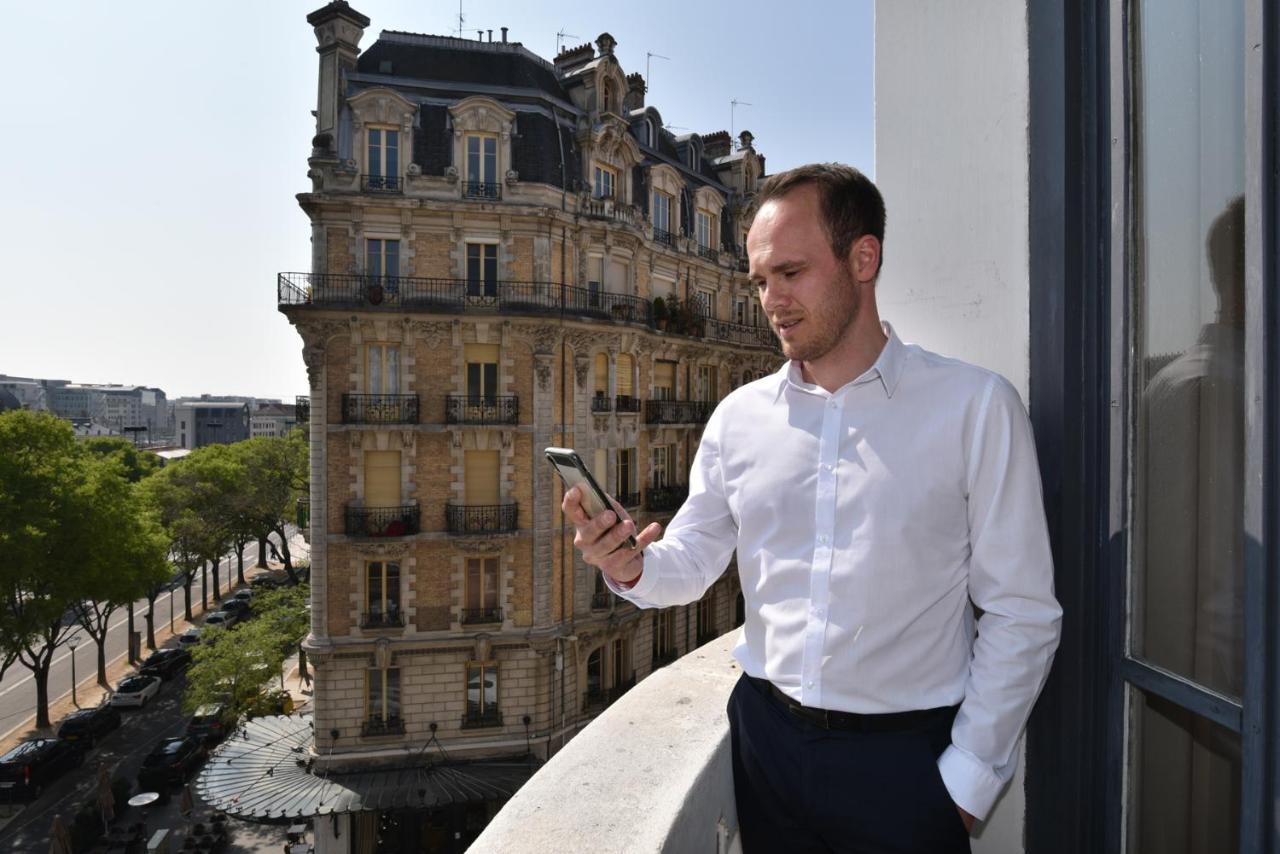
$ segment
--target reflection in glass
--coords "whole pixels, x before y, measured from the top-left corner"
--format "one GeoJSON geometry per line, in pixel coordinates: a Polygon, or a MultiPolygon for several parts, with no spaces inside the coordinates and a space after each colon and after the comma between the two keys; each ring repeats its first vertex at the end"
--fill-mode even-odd
{"type": "Polygon", "coordinates": [[[1136,690],[1132,742],[1136,767],[1131,802],[1132,812],[1130,850],[1134,854],[1225,854],[1239,850],[1241,787],[1241,736],[1163,700],[1136,690]]]}
{"type": "Polygon", "coordinates": [[[1241,697],[1243,678],[1243,437],[1244,256],[1242,11],[1239,3],[1149,0],[1140,4],[1135,48],[1133,161],[1135,348],[1134,378],[1138,422],[1135,436],[1132,648],[1134,655],[1229,696],[1241,697]]]}

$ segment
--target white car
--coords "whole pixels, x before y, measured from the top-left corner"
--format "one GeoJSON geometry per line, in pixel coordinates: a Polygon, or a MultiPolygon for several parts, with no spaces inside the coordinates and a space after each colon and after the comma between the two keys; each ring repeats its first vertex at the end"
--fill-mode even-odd
{"type": "Polygon", "coordinates": [[[132,675],[122,680],[110,700],[111,706],[131,707],[145,708],[147,701],[158,694],[161,684],[161,679],[152,676],[132,675]]]}
{"type": "Polygon", "coordinates": [[[221,626],[228,629],[238,621],[238,617],[234,614],[226,611],[219,610],[211,613],[207,616],[204,622],[204,626],[221,626]]]}

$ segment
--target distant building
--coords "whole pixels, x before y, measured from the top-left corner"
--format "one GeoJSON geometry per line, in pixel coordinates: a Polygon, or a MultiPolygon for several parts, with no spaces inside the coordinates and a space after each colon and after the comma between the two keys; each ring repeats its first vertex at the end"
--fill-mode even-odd
{"type": "Polygon", "coordinates": [[[49,409],[48,398],[45,388],[38,379],[11,377],[0,375],[0,391],[8,392],[17,403],[17,408],[39,411],[45,411],[49,409]]]}
{"type": "Polygon", "coordinates": [[[282,437],[297,424],[297,418],[295,412],[295,406],[277,403],[259,403],[252,413],[250,420],[250,432],[252,438],[267,437],[282,437]]]}
{"type": "Polygon", "coordinates": [[[175,443],[184,448],[193,449],[212,444],[225,444],[249,439],[249,404],[232,402],[180,402],[175,408],[175,443]]]}

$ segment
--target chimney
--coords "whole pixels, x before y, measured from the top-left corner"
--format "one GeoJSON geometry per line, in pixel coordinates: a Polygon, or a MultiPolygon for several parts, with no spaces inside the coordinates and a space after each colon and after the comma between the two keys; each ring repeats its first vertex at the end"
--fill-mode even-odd
{"type": "Polygon", "coordinates": [[[702,136],[704,156],[710,159],[721,157],[730,154],[731,150],[730,138],[727,131],[722,130],[702,136]]]}
{"type": "Polygon", "coordinates": [[[501,27],[502,39],[502,43],[506,44],[508,40],[508,27],[505,26],[501,27]]]}
{"type": "Polygon", "coordinates": [[[492,29],[488,29],[487,32],[487,41],[492,44],[492,39],[493,31],[492,29]]]}
{"type": "Polygon", "coordinates": [[[638,71],[626,76],[627,90],[623,104],[624,112],[630,112],[644,107],[645,103],[646,86],[643,76],[638,71]]]}
{"type": "Polygon", "coordinates": [[[595,51],[591,44],[587,43],[574,48],[565,49],[554,58],[553,65],[562,73],[567,72],[573,68],[590,61],[595,58],[595,51]]]}
{"type": "Polygon", "coordinates": [[[749,130],[743,130],[739,135],[739,147],[742,149],[751,149],[752,147],[754,136],[749,130]]]}
{"type": "Polygon", "coordinates": [[[309,14],[306,19],[313,28],[318,44],[319,62],[318,107],[316,113],[316,135],[313,141],[313,155],[336,155],[337,147],[336,135],[340,105],[345,93],[344,73],[354,69],[359,52],[359,43],[370,21],[368,17],[351,8],[345,0],[334,0],[325,6],[309,14]]]}

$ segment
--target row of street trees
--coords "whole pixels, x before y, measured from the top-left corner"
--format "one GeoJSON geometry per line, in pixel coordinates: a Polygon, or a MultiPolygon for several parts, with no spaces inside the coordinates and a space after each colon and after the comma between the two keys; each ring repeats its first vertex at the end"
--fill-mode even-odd
{"type": "MultiPolygon", "coordinates": [[[[285,439],[262,438],[198,449],[184,459],[161,468],[159,458],[120,439],[100,438],[77,442],[70,424],[45,413],[13,411],[0,414],[0,678],[16,663],[30,670],[37,693],[36,726],[48,727],[48,675],[56,652],[80,627],[96,642],[98,682],[107,687],[105,647],[111,616],[126,608],[132,629],[133,603],[146,599],[147,646],[155,649],[154,606],[157,597],[175,578],[175,566],[184,590],[186,617],[192,619],[191,586],[197,572],[212,563],[216,580],[218,559],[235,545],[238,554],[247,543],[277,535],[289,576],[294,577],[285,530],[297,496],[306,494],[306,431],[295,430],[285,439]]],[[[244,581],[242,558],[238,566],[239,580],[244,581]]]]}

